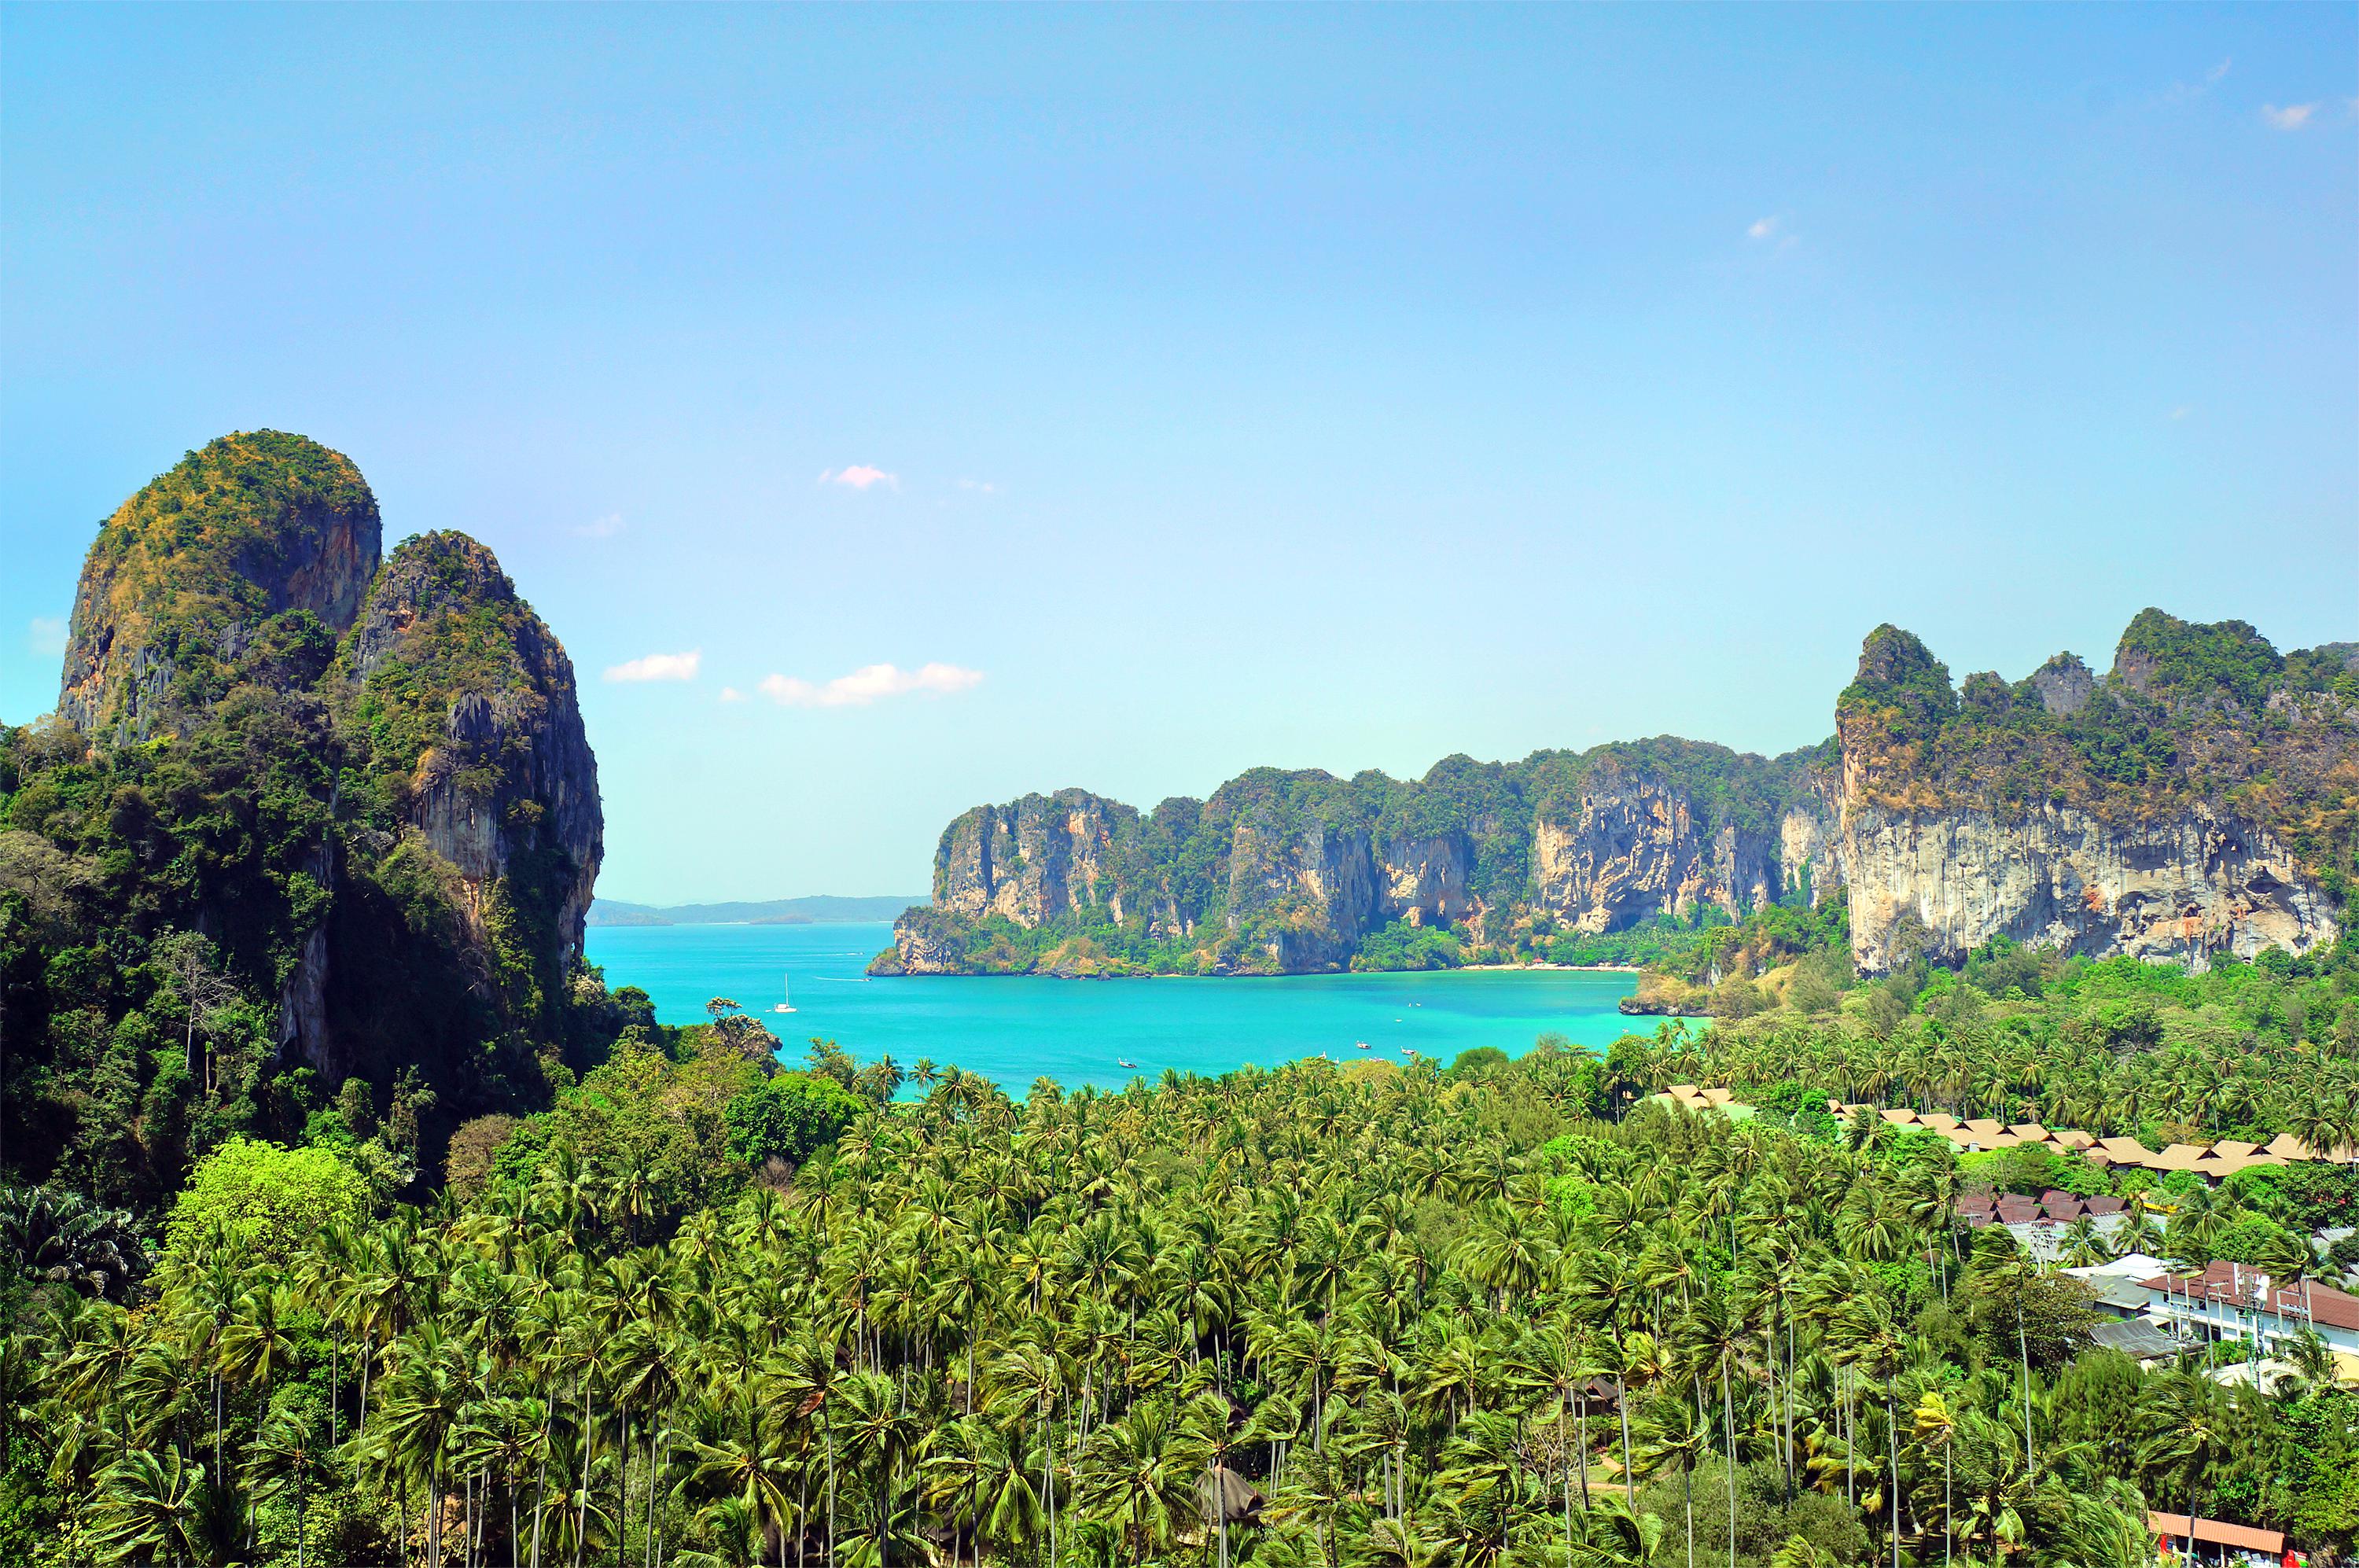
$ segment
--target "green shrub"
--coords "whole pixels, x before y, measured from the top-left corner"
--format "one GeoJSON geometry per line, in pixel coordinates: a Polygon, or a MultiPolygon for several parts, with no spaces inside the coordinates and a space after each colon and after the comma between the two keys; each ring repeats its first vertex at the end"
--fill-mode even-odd
{"type": "Polygon", "coordinates": [[[791,1072],[779,1073],[731,1100],[723,1109],[733,1151],[756,1167],[776,1158],[790,1166],[801,1164],[817,1149],[831,1142],[869,1108],[866,1103],[832,1078],[791,1072]]]}
{"type": "Polygon", "coordinates": [[[288,1149],[266,1141],[234,1137],[201,1162],[173,1206],[167,1225],[166,1259],[186,1261],[196,1247],[218,1225],[248,1258],[277,1263],[288,1259],[330,1225],[353,1223],[364,1216],[371,1192],[363,1176],[328,1147],[288,1149]]]}

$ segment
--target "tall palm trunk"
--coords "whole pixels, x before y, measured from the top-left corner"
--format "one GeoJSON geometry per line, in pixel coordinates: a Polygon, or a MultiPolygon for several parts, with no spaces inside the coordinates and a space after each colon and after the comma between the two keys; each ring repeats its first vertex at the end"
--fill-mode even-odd
{"type": "Polygon", "coordinates": [[[1682,1467],[1683,1487],[1683,1504],[1685,1516],[1687,1546],[1687,1568],[1695,1568],[1695,1524],[1692,1494],[1693,1464],[1692,1462],[1682,1467]]]}
{"type": "Polygon", "coordinates": [[[1632,1442],[1628,1407],[1629,1387],[1625,1379],[1617,1396],[1617,1410],[1620,1420],[1622,1444],[1622,1482],[1627,1501],[1631,1504],[1635,1514],[1635,1480],[1632,1469],[1632,1442]]]}
{"type": "Polygon", "coordinates": [[[1730,1562],[1733,1568],[1736,1559],[1736,1501],[1737,1459],[1734,1450],[1733,1407],[1727,1349],[1723,1347],[1722,1357],[1722,1376],[1723,1398],[1724,1435],[1728,1462],[1728,1513],[1730,1562]]]}
{"type": "Polygon", "coordinates": [[[572,1556],[572,1568],[580,1568],[586,1541],[586,1517],[594,1453],[594,1425],[591,1417],[589,1385],[585,1375],[582,1382],[582,1433],[579,1495],[576,1507],[575,1540],[572,1556]]]}
{"type": "Polygon", "coordinates": [[[1593,1507],[1587,1466],[1588,1445],[1586,1436],[1587,1396],[1584,1392],[1578,1421],[1579,1440],[1578,1463],[1583,1510],[1593,1507]]]}
{"type": "Polygon", "coordinates": [[[651,1392],[647,1401],[648,1458],[647,1519],[647,1536],[644,1560],[648,1568],[656,1568],[658,1442],[660,1428],[654,1397],[651,1392]]]}
{"type": "MultiPolygon", "coordinates": [[[[540,1555],[549,1441],[554,1405],[552,1401],[544,1402],[544,1414],[540,1431],[540,1447],[536,1486],[530,1568],[540,1568],[540,1555]]],[[[516,1554],[512,1542],[512,1561],[516,1554]]]]}
{"type": "Polygon", "coordinates": [[[1891,1515],[1891,1542],[1892,1568],[1899,1568],[1900,1547],[1899,1539],[1899,1496],[1897,1449],[1897,1406],[1887,1382],[1887,1440],[1890,1477],[1887,1503],[1891,1515]]]}

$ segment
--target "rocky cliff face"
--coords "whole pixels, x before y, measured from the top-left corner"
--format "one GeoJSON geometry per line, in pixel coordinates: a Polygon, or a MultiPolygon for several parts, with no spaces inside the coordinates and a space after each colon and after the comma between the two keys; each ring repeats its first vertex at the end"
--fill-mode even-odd
{"type": "Polygon", "coordinates": [[[145,487],[102,527],[81,579],[60,691],[60,713],[100,750],[163,736],[267,776],[273,864],[242,885],[197,886],[190,908],[168,909],[165,923],[193,926],[278,985],[280,1050],[333,1081],[440,1051],[479,1065],[486,1036],[553,1040],[603,850],[597,781],[567,654],[482,545],[455,532],[419,536],[380,562],[381,525],[375,498],[349,459],[300,437],[261,430],[214,441],[145,487]]]}
{"type": "Polygon", "coordinates": [[[2131,625],[2105,677],[2062,653],[2017,683],[1978,673],[1959,688],[1919,640],[1888,626],[1871,634],[1838,708],[1836,742],[1774,760],[1668,739],[1488,765],[1450,758],[1419,781],[1256,770],[1202,800],[1168,800],[1147,816],[1078,789],[969,811],[943,834],[932,907],[904,916],[889,966],[919,974],[1031,966],[1041,944],[969,940],[980,920],[1075,935],[1050,966],[1091,971],[1090,944],[1123,929],[1195,950],[1212,969],[1288,972],[1339,968],[1386,926],[1447,924],[1477,943],[1545,920],[1591,933],[1714,912],[1733,919],[1772,901],[1847,897],[1856,961],[1871,974],[1923,955],[1947,963],[1999,936],[2096,955],[2122,953],[2187,961],[2333,941],[2359,842],[2359,649],[2341,644],[2282,657],[2241,623],[2201,627],[2148,611],[2131,625]]]}
{"type": "Polygon", "coordinates": [[[490,550],[464,534],[441,531],[407,540],[396,550],[371,587],[342,662],[363,719],[388,743],[377,761],[401,773],[406,814],[432,850],[457,870],[471,923],[483,930],[492,891],[505,882],[546,921],[534,939],[560,972],[579,956],[592,889],[603,853],[603,819],[594,763],[581,718],[571,659],[542,620],[521,600],[490,550]]]}
{"type": "Polygon", "coordinates": [[[379,561],[381,525],[375,497],[350,460],[302,437],[266,430],[217,439],[143,488],[105,521],[86,557],[74,604],[58,704],[60,714],[96,743],[122,744],[180,727],[224,691],[227,673],[272,617],[302,611],[334,636],[349,628],[379,561]]]}
{"type": "Polygon", "coordinates": [[[1952,961],[2000,936],[2095,957],[2119,953],[2201,964],[2222,952],[2247,958],[2272,945],[2298,952],[2334,939],[2340,929],[2330,903],[2276,837],[2250,822],[2221,817],[2201,802],[2183,813],[2152,821],[2106,822],[2080,808],[2047,805],[2004,816],[1973,808],[1895,812],[1862,803],[1844,822],[1855,960],[1864,972],[1883,972],[1921,953],[1938,961],[1952,961]]]}
{"type": "Polygon", "coordinates": [[[2093,956],[2125,954],[2201,964],[2217,953],[2248,956],[2273,945],[2298,952],[2336,938],[2342,928],[2334,886],[2347,872],[2359,781],[2359,686],[2340,649],[2282,658],[2241,623],[2195,626],[2148,610],[2125,633],[2113,670],[2100,681],[2077,657],[2060,655],[2017,686],[1980,674],[1953,692],[1946,670],[1916,638],[1887,626],[1872,634],[1837,711],[1843,758],[1839,834],[1856,962],[1872,974],[1923,955],[1950,963],[1998,936],[2093,956]]]}
{"type": "MultiPolygon", "coordinates": [[[[901,920],[890,968],[908,973],[961,972],[1035,964],[1033,953],[962,940],[973,922],[1001,919],[1022,930],[1133,928],[1157,942],[1194,944],[1203,965],[1223,972],[1306,972],[1347,966],[1371,934],[1390,926],[1449,927],[1474,943],[1538,911],[1597,931],[1668,915],[1689,919],[1706,904],[1734,912],[1797,890],[1837,888],[1831,817],[1810,789],[1811,767],[1794,757],[1773,763],[1682,742],[1544,755],[1508,768],[1449,759],[1419,782],[1260,770],[1229,782],[1206,801],[1168,800],[1148,815],[1078,789],[970,811],[950,825],[938,847],[933,905],[901,920]]],[[[1060,948],[1050,966],[1078,962],[1060,948]]]]}
{"type": "MultiPolygon", "coordinates": [[[[1367,830],[1256,809],[1217,797],[1213,881],[1192,887],[1148,850],[1158,823],[1127,806],[1076,789],[971,810],[953,822],[937,847],[933,907],[919,914],[1005,920],[1027,931],[1054,922],[1137,922],[1158,939],[1183,941],[1195,936],[1209,909],[1222,932],[1246,932],[1267,967],[1288,971],[1332,968],[1345,963],[1361,936],[1396,919],[1415,924],[1462,920],[1481,911],[1467,885],[1474,853],[1464,833],[1379,836],[1367,830]]],[[[906,973],[954,973],[968,968],[939,918],[905,918],[897,932],[897,968],[906,973]]],[[[1175,816],[1185,819],[1190,837],[1206,827],[1202,807],[1192,802],[1166,802],[1158,814],[1166,835],[1175,816]]]]}
{"type": "Polygon", "coordinates": [[[1111,871],[1116,835],[1135,833],[1138,814],[1131,809],[1074,789],[1051,796],[1029,795],[1002,807],[978,807],[960,816],[942,835],[936,856],[934,897],[938,905],[968,916],[998,915],[1027,927],[1104,902],[1116,921],[1124,916],[1111,871]]]}
{"type": "Polygon", "coordinates": [[[1805,775],[1789,803],[1773,820],[1747,825],[1703,822],[1693,792],[1679,779],[1613,768],[1595,770],[1568,811],[1542,814],[1535,826],[1534,860],[1536,902],[1580,930],[1595,932],[1621,929],[1664,915],[1690,920],[1708,904],[1729,917],[1790,895],[1810,896],[1841,885],[1841,870],[1831,843],[1832,820],[1805,775]]]}

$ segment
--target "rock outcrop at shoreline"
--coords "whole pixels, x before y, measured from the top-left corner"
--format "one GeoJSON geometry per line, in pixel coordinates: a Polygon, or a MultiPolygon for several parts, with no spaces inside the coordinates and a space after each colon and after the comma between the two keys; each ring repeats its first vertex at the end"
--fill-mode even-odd
{"type": "Polygon", "coordinates": [[[2104,678],[2065,653],[2017,683],[1977,673],[1958,689],[1918,638],[1887,626],[1869,635],[1830,742],[1772,759],[1674,738],[1536,755],[1514,765],[1447,758],[1419,781],[1256,769],[1199,801],[1175,798],[1147,813],[1078,789],[968,811],[941,837],[931,904],[905,913],[879,970],[902,973],[1103,972],[1109,942],[1148,941],[1209,973],[1302,973],[1343,968],[1386,928],[1447,927],[1476,945],[1540,928],[1597,933],[1714,911],[1733,918],[1769,902],[1846,898],[1855,961],[1872,974],[1922,956],[1950,962],[1999,936],[2087,954],[2124,953],[2194,962],[2278,945],[2299,952],[2338,936],[2359,833],[2359,648],[2341,644],[2282,656],[2241,622],[2199,626],[2148,610],[2131,624],[2104,678]]]}

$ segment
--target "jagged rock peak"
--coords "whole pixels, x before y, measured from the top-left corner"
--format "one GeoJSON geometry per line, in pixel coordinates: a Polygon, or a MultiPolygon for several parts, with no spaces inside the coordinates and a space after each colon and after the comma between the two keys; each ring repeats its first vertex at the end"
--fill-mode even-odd
{"type": "Polygon", "coordinates": [[[495,884],[506,884],[519,909],[546,915],[545,958],[560,966],[577,954],[603,842],[595,762],[584,733],[571,663],[556,637],[522,599],[489,549],[461,532],[419,535],[399,543],[370,590],[343,659],[356,710],[373,740],[376,773],[392,778],[408,819],[462,876],[472,917],[483,921],[495,884]]]}
{"type": "Polygon", "coordinates": [[[1861,684],[1899,685],[1929,675],[1937,676],[1945,686],[1949,681],[1946,668],[1916,635],[1887,622],[1877,626],[1864,637],[1854,681],[1861,684]]]}
{"type": "MultiPolygon", "coordinates": [[[[489,549],[462,531],[442,530],[414,536],[399,542],[367,594],[365,607],[348,658],[354,677],[364,680],[391,656],[422,620],[481,606],[520,605],[514,585],[489,549]]],[[[503,645],[498,651],[506,655],[482,670],[510,681],[527,675],[516,659],[514,646],[503,645]]]]}
{"type": "Polygon", "coordinates": [[[175,727],[175,714],[201,709],[222,693],[230,667],[273,616],[306,612],[332,635],[350,627],[380,560],[381,524],[375,498],[350,459],[300,435],[260,430],[223,436],[193,452],[136,494],[104,522],[85,560],[75,600],[58,703],[61,715],[96,741],[119,743],[175,727]]]}
{"type": "Polygon", "coordinates": [[[2252,710],[2261,706],[2286,661],[2253,626],[2237,619],[2208,624],[2188,622],[2149,607],[2132,619],[2118,644],[2110,680],[2116,684],[2170,704],[2232,701],[2252,710]]]}
{"type": "Polygon", "coordinates": [[[2095,691],[2095,680],[2088,666],[2076,655],[2065,651],[2052,657],[2028,678],[2046,712],[2052,716],[2068,717],[2086,707],[2095,691]]]}

